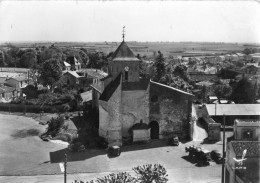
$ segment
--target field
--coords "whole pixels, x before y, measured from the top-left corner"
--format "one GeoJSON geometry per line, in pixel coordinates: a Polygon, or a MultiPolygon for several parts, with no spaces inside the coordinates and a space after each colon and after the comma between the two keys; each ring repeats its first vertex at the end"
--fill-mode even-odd
{"type": "MultiPolygon", "coordinates": [[[[182,42],[127,42],[130,48],[137,54],[149,56],[151,56],[156,52],[160,50],[164,55],[169,56],[177,56],[198,55],[223,54],[228,53],[233,51],[237,52],[241,52],[243,50],[247,47],[256,47],[260,45],[251,45],[239,43],[216,43],[182,42]]],[[[25,49],[28,48],[34,48],[38,46],[50,46],[53,44],[58,47],[68,47],[81,48],[85,48],[90,51],[101,51],[107,53],[111,52],[116,50],[120,43],[118,42],[74,42],[42,42],[38,43],[28,42],[26,43],[12,43],[12,45],[25,49]]],[[[0,47],[4,48],[7,45],[3,44],[0,47]]]]}

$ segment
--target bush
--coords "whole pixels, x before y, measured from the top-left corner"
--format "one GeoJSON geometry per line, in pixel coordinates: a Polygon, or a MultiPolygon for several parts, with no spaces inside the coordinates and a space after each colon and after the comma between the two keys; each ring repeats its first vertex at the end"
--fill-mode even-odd
{"type": "Polygon", "coordinates": [[[51,118],[51,119],[48,123],[47,133],[50,133],[54,131],[57,132],[62,128],[64,124],[64,120],[63,116],[59,116],[56,118],[51,118]]]}
{"type": "Polygon", "coordinates": [[[22,88],[22,91],[26,96],[27,99],[36,98],[37,98],[38,94],[37,96],[37,88],[32,85],[30,85],[26,86],[23,90],[22,88]]]}
{"type": "Polygon", "coordinates": [[[133,168],[133,169],[137,175],[137,181],[141,183],[153,183],[151,182],[158,183],[166,183],[168,180],[167,175],[168,177],[166,170],[162,165],[158,164],[152,165],[153,164],[149,164],[147,165],[140,166],[133,168]]]}
{"type": "MultiPolygon", "coordinates": [[[[109,175],[104,177],[99,178],[98,177],[96,181],[92,180],[89,182],[87,181],[86,183],[95,183],[93,182],[100,183],[164,183],[168,182],[167,174],[166,173],[166,169],[161,165],[157,164],[153,165],[149,164],[147,165],[139,166],[132,169],[136,172],[137,176],[137,178],[133,177],[128,173],[124,172],[122,172],[115,174],[114,173],[110,174],[109,175]]],[[[83,181],[76,181],[75,179],[75,183],[84,183],[83,181]]]]}
{"type": "Polygon", "coordinates": [[[119,172],[121,173],[113,174],[115,173],[110,174],[107,176],[100,178],[99,178],[95,181],[98,183],[133,183],[135,179],[136,178],[130,177],[132,176],[128,173],[124,172],[119,172]]]}

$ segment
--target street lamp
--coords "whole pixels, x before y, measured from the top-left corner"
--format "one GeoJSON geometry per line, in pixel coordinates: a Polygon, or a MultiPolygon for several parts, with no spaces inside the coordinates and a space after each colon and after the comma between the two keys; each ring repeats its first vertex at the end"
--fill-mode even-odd
{"type": "Polygon", "coordinates": [[[225,125],[226,117],[224,113],[223,118],[224,118],[223,125],[224,125],[223,130],[223,153],[222,168],[222,176],[221,183],[225,183],[225,152],[226,154],[225,149],[225,125]]]}

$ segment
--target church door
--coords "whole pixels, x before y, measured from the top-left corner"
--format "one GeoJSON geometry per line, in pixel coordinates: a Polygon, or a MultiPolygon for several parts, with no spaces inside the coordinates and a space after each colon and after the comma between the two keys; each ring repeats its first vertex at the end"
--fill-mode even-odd
{"type": "Polygon", "coordinates": [[[151,121],[149,125],[150,127],[150,135],[151,139],[159,139],[159,126],[158,122],[154,121],[152,121],[152,123],[151,121]]]}

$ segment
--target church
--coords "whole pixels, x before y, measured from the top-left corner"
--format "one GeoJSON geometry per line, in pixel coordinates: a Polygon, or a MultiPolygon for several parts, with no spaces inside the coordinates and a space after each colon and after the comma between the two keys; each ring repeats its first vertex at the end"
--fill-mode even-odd
{"type": "Polygon", "coordinates": [[[133,127],[139,126],[139,129],[149,129],[149,139],[164,139],[169,137],[169,135],[178,135],[180,139],[184,139],[189,138],[189,134],[192,108],[192,94],[146,79],[140,78],[139,73],[139,67],[140,61],[134,54],[125,41],[123,35],[123,40],[113,54],[111,59],[108,64],[108,76],[99,80],[97,79],[93,81],[92,90],[92,106],[99,110],[99,136],[103,137],[108,141],[109,145],[123,145],[125,139],[131,138],[132,134],[130,131],[133,127]]]}

